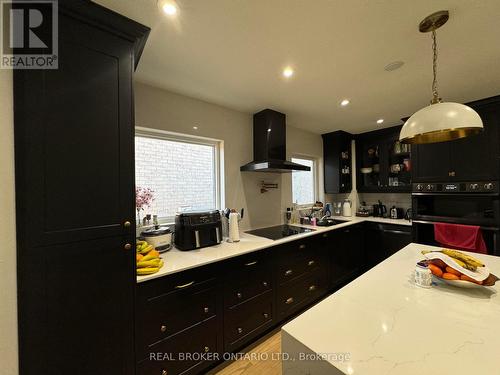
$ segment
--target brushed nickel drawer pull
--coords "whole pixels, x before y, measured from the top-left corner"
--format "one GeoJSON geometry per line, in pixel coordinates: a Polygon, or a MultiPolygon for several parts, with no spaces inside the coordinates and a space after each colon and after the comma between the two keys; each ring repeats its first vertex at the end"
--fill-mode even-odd
{"type": "Polygon", "coordinates": [[[241,299],[242,297],[242,293],[238,292],[237,294],[237,298],[241,299]]]}
{"type": "Polygon", "coordinates": [[[264,287],[267,287],[268,286],[268,282],[267,281],[263,281],[263,283],[262,283],[264,287]]]}
{"type": "Polygon", "coordinates": [[[165,325],[162,325],[160,329],[160,330],[162,333],[166,332],[167,328],[165,325]]]}
{"type": "Polygon", "coordinates": [[[204,313],[208,313],[209,312],[209,308],[208,307],[204,307],[204,313]]]}
{"type": "Polygon", "coordinates": [[[246,266],[250,266],[254,265],[258,263],[257,261],[253,261],[251,262],[243,264],[246,266]]]}
{"type": "Polygon", "coordinates": [[[190,286],[194,284],[195,282],[196,281],[192,281],[190,282],[182,285],[178,285],[174,287],[177,289],[182,289],[190,286]]]}
{"type": "Polygon", "coordinates": [[[286,304],[290,304],[294,302],[294,301],[293,297],[288,298],[285,302],[286,304]]]}
{"type": "Polygon", "coordinates": [[[131,222],[129,221],[125,221],[123,225],[125,228],[130,228],[131,226],[131,222]]]}
{"type": "Polygon", "coordinates": [[[207,346],[204,347],[204,352],[207,353],[210,351],[210,348],[207,346]]]}
{"type": "Polygon", "coordinates": [[[311,266],[315,264],[315,261],[314,260],[310,260],[308,263],[308,266],[311,266]]]}
{"type": "Polygon", "coordinates": [[[267,319],[269,315],[267,314],[269,313],[263,313],[263,317],[266,319],[267,319]]]}
{"type": "Polygon", "coordinates": [[[309,286],[309,291],[312,291],[316,290],[316,286],[314,285],[309,286]]]}
{"type": "Polygon", "coordinates": [[[301,244],[300,246],[299,244],[299,249],[305,249],[306,247],[306,245],[305,244],[301,244]]]}
{"type": "Polygon", "coordinates": [[[239,327],[237,329],[238,334],[241,334],[243,331],[243,329],[239,327]]]}
{"type": "Polygon", "coordinates": [[[289,276],[289,275],[293,274],[293,270],[291,269],[290,269],[285,272],[285,276],[289,276]]]}
{"type": "Polygon", "coordinates": [[[124,246],[125,251],[126,250],[130,250],[132,249],[132,245],[130,243],[126,243],[124,246]]]}
{"type": "Polygon", "coordinates": [[[168,375],[168,374],[167,370],[163,369],[161,374],[164,375],[168,375]]]}

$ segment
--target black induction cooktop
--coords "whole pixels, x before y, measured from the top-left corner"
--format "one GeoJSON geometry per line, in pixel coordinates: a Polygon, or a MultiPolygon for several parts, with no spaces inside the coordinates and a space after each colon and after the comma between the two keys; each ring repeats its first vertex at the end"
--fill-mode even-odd
{"type": "Polygon", "coordinates": [[[301,233],[312,232],[315,230],[296,226],[288,225],[279,225],[276,226],[258,229],[246,232],[246,233],[275,240],[290,236],[296,235],[301,233]]]}

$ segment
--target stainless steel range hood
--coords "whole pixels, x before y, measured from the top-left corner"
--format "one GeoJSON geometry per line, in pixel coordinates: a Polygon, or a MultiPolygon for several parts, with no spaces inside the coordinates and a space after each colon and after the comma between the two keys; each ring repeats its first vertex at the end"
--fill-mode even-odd
{"type": "Polygon", "coordinates": [[[253,137],[254,161],[240,167],[240,171],[283,173],[295,171],[310,171],[310,167],[295,163],[286,160],[286,118],[285,114],[269,109],[266,109],[255,114],[253,120],[254,124],[253,137]]]}

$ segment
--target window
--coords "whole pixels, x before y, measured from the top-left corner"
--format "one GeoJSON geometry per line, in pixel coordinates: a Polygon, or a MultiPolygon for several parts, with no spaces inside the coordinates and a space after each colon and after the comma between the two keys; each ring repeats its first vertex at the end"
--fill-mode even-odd
{"type": "Polygon", "coordinates": [[[136,132],[135,143],[136,186],[153,190],[154,201],[150,207],[145,209],[142,213],[156,215],[164,221],[171,221],[179,210],[203,210],[219,208],[220,204],[219,142],[210,140],[167,134],[160,132],[143,130],[136,132]]]}
{"type": "Polygon", "coordinates": [[[309,171],[293,171],[292,176],[292,189],[293,203],[296,203],[300,205],[307,205],[315,203],[316,199],[316,186],[315,167],[316,165],[315,160],[302,158],[292,158],[291,161],[302,165],[309,166],[311,170],[309,171]]]}

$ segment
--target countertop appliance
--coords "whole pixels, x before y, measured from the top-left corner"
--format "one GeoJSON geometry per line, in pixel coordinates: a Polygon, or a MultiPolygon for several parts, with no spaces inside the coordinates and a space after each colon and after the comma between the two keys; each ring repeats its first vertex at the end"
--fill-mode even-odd
{"type": "Polygon", "coordinates": [[[290,236],[296,235],[302,233],[311,232],[315,231],[312,229],[295,226],[289,225],[279,225],[277,226],[269,227],[248,231],[246,233],[275,240],[290,236]]]}
{"type": "Polygon", "coordinates": [[[500,230],[500,204],[499,181],[467,181],[469,182],[417,183],[412,184],[412,213],[416,239],[421,243],[433,244],[433,224],[437,222],[480,226],[489,254],[500,254],[500,245],[497,240],[500,230]]]}
{"type": "Polygon", "coordinates": [[[253,140],[254,160],[251,162],[240,167],[240,171],[269,172],[282,173],[287,172],[291,172],[295,170],[310,171],[310,167],[306,166],[286,160],[286,115],[270,109],[266,109],[253,115],[253,140]]]}
{"type": "Polygon", "coordinates": [[[392,206],[390,210],[390,218],[393,219],[403,219],[405,216],[405,210],[402,208],[398,208],[400,207],[392,206]]]}
{"type": "Polygon", "coordinates": [[[376,217],[387,217],[387,208],[385,205],[384,206],[380,200],[379,200],[377,204],[373,205],[373,216],[376,217]]]}
{"type": "Polygon", "coordinates": [[[221,216],[219,212],[215,210],[213,211],[192,211],[177,213],[175,219],[175,245],[177,249],[184,251],[191,250],[216,245],[222,242],[222,231],[221,216]]]}
{"type": "Polygon", "coordinates": [[[353,216],[352,215],[352,201],[346,198],[343,203],[342,206],[342,216],[347,217],[353,216]]]}
{"type": "Polygon", "coordinates": [[[172,230],[168,227],[156,226],[141,232],[141,236],[158,251],[161,253],[165,252],[171,249],[172,245],[172,230]]]}

